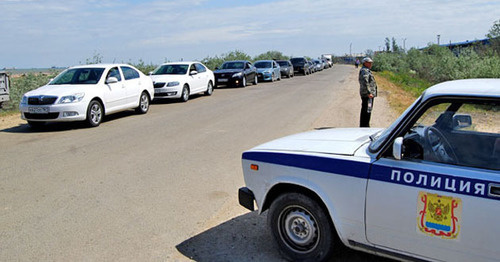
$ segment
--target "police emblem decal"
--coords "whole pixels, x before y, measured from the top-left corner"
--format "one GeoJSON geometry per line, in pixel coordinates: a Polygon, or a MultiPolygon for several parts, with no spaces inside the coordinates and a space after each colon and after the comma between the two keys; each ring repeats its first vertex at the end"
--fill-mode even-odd
{"type": "Polygon", "coordinates": [[[423,192],[419,192],[417,203],[417,231],[429,236],[439,237],[445,239],[458,239],[460,230],[462,207],[462,202],[460,198],[456,198],[423,192]]]}

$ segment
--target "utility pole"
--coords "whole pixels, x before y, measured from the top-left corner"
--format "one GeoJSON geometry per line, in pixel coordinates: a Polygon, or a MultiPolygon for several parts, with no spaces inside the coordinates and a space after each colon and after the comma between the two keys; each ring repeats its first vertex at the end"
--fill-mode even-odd
{"type": "Polygon", "coordinates": [[[437,38],[437,45],[440,45],[440,36],[438,33],[437,38]]]}
{"type": "Polygon", "coordinates": [[[403,50],[406,51],[405,45],[405,41],[408,39],[406,38],[401,39],[403,40],[403,50]]]}
{"type": "Polygon", "coordinates": [[[350,57],[352,57],[352,43],[350,43],[350,57]]]}

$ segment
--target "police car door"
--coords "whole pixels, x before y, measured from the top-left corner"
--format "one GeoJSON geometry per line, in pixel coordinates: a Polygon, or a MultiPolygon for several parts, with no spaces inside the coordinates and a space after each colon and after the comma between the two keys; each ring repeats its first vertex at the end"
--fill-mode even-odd
{"type": "Polygon", "coordinates": [[[470,105],[463,107],[472,111],[460,115],[455,104],[434,101],[416,120],[400,133],[399,137],[404,137],[405,157],[397,161],[391,149],[373,164],[367,189],[366,206],[366,226],[367,240],[377,247],[431,259],[459,261],[489,261],[498,260],[500,253],[497,240],[500,233],[498,218],[500,214],[500,136],[497,125],[500,121],[498,101],[495,106],[489,108],[470,105]],[[470,122],[470,118],[475,124],[466,123],[461,126],[460,120],[470,122]]]}

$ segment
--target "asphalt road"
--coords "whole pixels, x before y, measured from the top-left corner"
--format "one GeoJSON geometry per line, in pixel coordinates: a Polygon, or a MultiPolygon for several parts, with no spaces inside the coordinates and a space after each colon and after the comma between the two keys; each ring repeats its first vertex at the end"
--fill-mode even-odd
{"type": "MultiPolygon", "coordinates": [[[[0,261],[182,261],[191,259],[199,261],[281,261],[280,256],[266,226],[266,217],[246,210],[237,204],[237,189],[244,185],[240,159],[243,151],[261,143],[286,135],[311,129],[330,107],[332,100],[341,101],[349,98],[337,95],[355,73],[351,67],[337,66],[332,69],[309,76],[298,76],[273,83],[262,83],[244,88],[217,88],[211,97],[194,95],[187,103],[168,101],[154,102],[147,115],[136,115],[131,111],[110,116],[97,128],[87,128],[78,123],[49,124],[43,131],[34,132],[25,124],[0,131],[0,261]]],[[[357,99],[355,106],[346,104],[344,110],[353,114],[345,116],[345,121],[356,123],[359,109],[357,99]]],[[[377,258],[348,250],[347,260],[372,261],[377,258]]]]}

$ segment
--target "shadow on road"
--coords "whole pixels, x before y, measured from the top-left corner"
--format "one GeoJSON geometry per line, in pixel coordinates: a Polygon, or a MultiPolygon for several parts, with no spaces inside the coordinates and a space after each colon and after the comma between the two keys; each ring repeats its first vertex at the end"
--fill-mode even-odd
{"type": "MultiPolygon", "coordinates": [[[[32,128],[26,123],[13,127],[0,130],[0,132],[15,133],[37,133],[60,132],[67,131],[76,129],[80,129],[91,128],[83,121],[75,121],[73,122],[49,122],[44,125],[40,127],[32,128]]],[[[104,124],[107,122],[111,122],[119,119],[136,115],[135,111],[131,110],[128,110],[105,116],[100,124],[104,124]]]]}
{"type": "MultiPolygon", "coordinates": [[[[272,235],[267,226],[267,212],[259,216],[255,211],[232,219],[205,231],[177,245],[176,247],[178,251],[188,258],[197,261],[285,261],[281,256],[272,235]]],[[[330,260],[330,262],[358,261],[361,262],[367,261],[374,262],[388,262],[392,260],[372,255],[362,252],[355,251],[345,247],[341,247],[338,255],[330,260]]]]}

